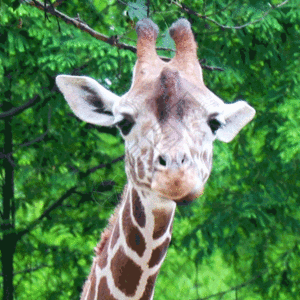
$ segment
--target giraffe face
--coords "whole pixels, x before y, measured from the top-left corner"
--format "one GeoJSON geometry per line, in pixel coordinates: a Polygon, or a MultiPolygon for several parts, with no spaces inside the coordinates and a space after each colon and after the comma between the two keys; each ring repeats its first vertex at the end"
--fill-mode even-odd
{"type": "Polygon", "coordinates": [[[191,201],[200,195],[211,172],[213,143],[215,139],[225,142],[230,142],[235,136],[255,115],[255,110],[244,101],[240,101],[230,104],[226,104],[209,90],[203,83],[202,71],[197,56],[197,47],[188,21],[182,19],[173,24],[169,31],[176,44],[176,55],[170,62],[166,63],[160,59],[155,50],[155,42],[158,32],[157,26],[148,19],[140,21],[137,25],[138,40],[137,45],[137,53],[138,59],[133,72],[133,81],[130,90],[120,98],[107,90],[94,80],[88,77],[60,75],[56,81],[58,86],[76,115],[84,121],[104,126],[118,126],[125,141],[126,157],[126,172],[130,181],[137,187],[143,188],[153,192],[164,198],[170,199],[179,203],[191,201]]]}
{"type": "Polygon", "coordinates": [[[183,78],[178,70],[166,67],[161,70],[161,74],[150,84],[146,84],[152,88],[145,98],[144,94],[128,93],[115,108],[114,114],[118,120],[117,125],[125,141],[126,155],[126,171],[129,178],[136,186],[154,191],[164,198],[171,199],[179,202],[192,200],[201,194],[211,171],[213,142],[216,138],[216,131],[220,127],[223,118],[221,109],[218,111],[216,107],[211,111],[201,103],[202,91],[197,87],[183,78]],[[132,97],[137,97],[139,101],[131,101],[132,97]]]}

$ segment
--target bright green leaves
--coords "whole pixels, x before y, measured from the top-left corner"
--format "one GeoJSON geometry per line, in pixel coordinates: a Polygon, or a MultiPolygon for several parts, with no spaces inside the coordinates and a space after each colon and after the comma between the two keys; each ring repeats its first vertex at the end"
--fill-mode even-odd
{"type": "Polygon", "coordinates": [[[277,129],[278,137],[274,142],[274,148],[280,151],[280,156],[284,162],[288,163],[293,162],[295,159],[300,160],[300,131],[299,127],[300,121],[300,117],[299,113],[300,109],[300,89],[299,91],[299,97],[296,99],[287,99],[285,103],[284,103],[278,107],[278,112],[280,112],[285,120],[281,126],[277,129]]]}
{"type": "Polygon", "coordinates": [[[136,2],[129,2],[128,5],[128,13],[129,17],[133,20],[139,20],[143,19],[147,17],[147,12],[146,1],[144,0],[136,0],[136,2]]]}
{"type": "Polygon", "coordinates": [[[97,10],[101,12],[102,11],[106,8],[108,4],[107,1],[97,0],[95,0],[94,3],[94,4],[97,9],[97,10]]]}

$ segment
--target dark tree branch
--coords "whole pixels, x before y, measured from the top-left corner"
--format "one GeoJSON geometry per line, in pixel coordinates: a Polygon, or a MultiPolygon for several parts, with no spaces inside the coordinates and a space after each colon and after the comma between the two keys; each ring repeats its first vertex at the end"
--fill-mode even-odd
{"type": "Polygon", "coordinates": [[[75,193],[77,187],[73,187],[66,192],[56,201],[41,214],[39,218],[38,218],[29,225],[26,229],[22,230],[17,233],[17,239],[20,240],[24,235],[28,233],[36,227],[44,218],[49,216],[52,211],[61,206],[64,200],[66,199],[74,193],[75,193]]]}
{"type": "MultiPolygon", "coordinates": [[[[67,191],[57,200],[51,205],[34,221],[25,229],[18,232],[17,235],[17,240],[20,240],[24,235],[28,233],[32,230],[45,218],[49,217],[50,213],[59,207],[61,207],[64,201],[73,194],[78,192],[77,191],[77,186],[71,188],[67,191]]],[[[92,173],[99,169],[109,167],[111,166],[111,164],[115,163],[124,159],[124,155],[122,156],[117,158],[113,160],[109,163],[104,163],[90,169],[85,172],[81,172],[79,173],[79,177],[81,180],[87,177],[92,173]]]]}
{"type": "Polygon", "coordinates": [[[121,156],[117,158],[112,160],[111,163],[104,163],[90,169],[85,172],[80,172],[79,174],[79,178],[82,179],[86,178],[88,176],[92,173],[99,169],[109,167],[110,167],[112,163],[113,164],[124,159],[124,155],[122,156],[121,156]]]}
{"type": "MultiPolygon", "coordinates": [[[[81,30],[88,33],[93,37],[110,45],[116,47],[120,49],[128,50],[134,53],[138,52],[137,51],[136,47],[123,43],[119,42],[119,36],[115,36],[109,37],[96,31],[91,28],[85,23],[79,19],[70,17],[60,12],[53,7],[49,5],[44,6],[42,3],[36,0],[27,1],[25,2],[41,10],[59,18],[68,24],[71,24],[81,30]]],[[[217,67],[205,66],[207,65],[201,65],[203,69],[206,69],[211,71],[215,70],[220,71],[224,71],[224,69],[217,67]]],[[[171,58],[159,56],[162,60],[167,62],[171,60],[171,58]]],[[[174,51],[173,49],[165,48],[158,48],[158,50],[170,51],[174,51]]]]}
{"type": "MultiPolygon", "coordinates": [[[[252,283],[256,280],[261,277],[265,274],[269,272],[273,267],[266,267],[265,269],[260,272],[255,276],[251,278],[251,279],[240,284],[232,287],[225,291],[210,295],[206,297],[196,299],[199,300],[207,300],[216,297],[222,297],[226,294],[231,292],[239,290],[244,287],[252,283]]],[[[281,255],[277,260],[277,262],[281,262],[283,259],[294,251],[294,248],[292,248],[281,255]]],[[[274,263],[273,266],[275,265],[274,263]]]]}
{"type": "Polygon", "coordinates": [[[76,27],[85,32],[86,32],[95,38],[99,40],[121,49],[124,49],[129,50],[135,53],[136,53],[136,47],[135,47],[119,42],[118,37],[109,37],[98,32],[89,27],[89,26],[81,21],[76,20],[75,18],[71,18],[48,5],[46,7],[40,2],[36,0],[27,2],[29,4],[39,9],[59,18],[68,24],[71,24],[76,27]]]}
{"type": "MultiPolygon", "coordinates": [[[[17,148],[27,147],[35,143],[42,141],[48,133],[49,129],[47,129],[46,132],[45,132],[39,136],[32,140],[28,142],[26,142],[17,146],[17,148]]],[[[0,154],[1,156],[1,152],[0,154]]]]}
{"type": "MultiPolygon", "coordinates": [[[[36,271],[40,269],[50,267],[47,265],[42,265],[32,268],[30,268],[23,270],[15,272],[14,273],[13,275],[16,276],[14,275],[23,274],[30,273],[36,271]]],[[[2,276],[2,273],[0,273],[0,276],[2,276]]]]}
{"type": "Polygon", "coordinates": [[[3,119],[7,117],[11,117],[17,115],[21,113],[25,110],[33,106],[40,101],[40,97],[37,95],[34,96],[34,97],[24,104],[18,107],[14,108],[11,109],[7,111],[0,114],[0,119],[3,119]]]}
{"type": "MultiPolygon", "coordinates": [[[[14,187],[14,163],[12,154],[13,142],[12,117],[8,115],[4,120],[4,153],[6,156],[3,162],[4,171],[5,173],[4,178],[4,182],[2,190],[2,206],[3,208],[1,224],[0,228],[3,234],[3,237],[1,241],[1,260],[3,275],[3,299],[8,300],[12,300],[14,292],[13,279],[13,274],[14,266],[13,261],[16,244],[16,237],[14,232],[15,226],[15,210],[14,187]]],[[[11,103],[7,101],[4,104],[4,109],[8,111],[14,110],[11,103]]]]}
{"type": "Polygon", "coordinates": [[[147,9],[147,16],[149,19],[150,13],[150,0],[147,0],[147,5],[146,3],[147,9]]]}
{"type": "MultiPolygon", "coordinates": [[[[49,131],[50,125],[50,121],[51,115],[50,110],[49,108],[48,119],[48,127],[46,131],[42,134],[34,139],[28,142],[23,143],[13,147],[18,149],[17,150],[18,150],[24,147],[26,147],[30,146],[35,143],[42,141],[48,133],[49,131]]],[[[7,159],[11,159],[11,156],[16,150],[15,150],[9,153],[1,153],[0,151],[0,159],[6,158],[7,159]]]]}

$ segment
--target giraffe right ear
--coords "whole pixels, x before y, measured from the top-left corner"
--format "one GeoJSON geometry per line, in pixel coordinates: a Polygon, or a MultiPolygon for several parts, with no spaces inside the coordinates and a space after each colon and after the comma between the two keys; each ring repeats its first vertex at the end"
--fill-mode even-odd
{"type": "Polygon", "coordinates": [[[103,126],[112,126],[115,119],[112,112],[113,106],[118,103],[119,103],[120,97],[106,89],[95,80],[89,77],[81,76],[60,75],[56,77],[56,83],[71,108],[77,117],[86,122],[103,126]]]}

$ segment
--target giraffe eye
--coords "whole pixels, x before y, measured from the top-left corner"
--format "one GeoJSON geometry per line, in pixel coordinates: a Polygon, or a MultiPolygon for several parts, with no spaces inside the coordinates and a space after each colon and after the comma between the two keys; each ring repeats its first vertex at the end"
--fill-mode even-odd
{"type": "Polygon", "coordinates": [[[128,135],[130,132],[135,123],[131,116],[127,115],[124,115],[124,118],[115,125],[121,130],[121,131],[124,136],[128,135]]]}
{"type": "Polygon", "coordinates": [[[208,122],[209,127],[210,127],[213,134],[216,134],[216,131],[223,125],[216,119],[210,119],[208,122]]]}

